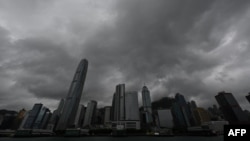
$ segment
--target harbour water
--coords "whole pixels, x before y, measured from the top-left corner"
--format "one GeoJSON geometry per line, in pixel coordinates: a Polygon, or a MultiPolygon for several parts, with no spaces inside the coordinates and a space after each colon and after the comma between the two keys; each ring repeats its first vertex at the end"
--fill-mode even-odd
{"type": "Polygon", "coordinates": [[[166,137],[151,137],[143,136],[140,136],[136,137],[74,137],[70,138],[60,137],[41,137],[23,138],[16,138],[4,137],[0,138],[0,141],[223,141],[223,136],[204,137],[196,136],[184,136],[166,137]]]}

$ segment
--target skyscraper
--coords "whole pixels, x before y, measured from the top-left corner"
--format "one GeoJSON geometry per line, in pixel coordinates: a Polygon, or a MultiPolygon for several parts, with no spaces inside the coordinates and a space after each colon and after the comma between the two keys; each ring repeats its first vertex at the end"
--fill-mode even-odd
{"type": "Polygon", "coordinates": [[[233,93],[219,92],[215,97],[218,103],[219,104],[224,116],[225,116],[226,120],[228,120],[230,124],[234,124],[243,123],[249,122],[248,121],[246,114],[243,111],[238,103],[232,94],[233,93]]]}
{"type": "Polygon", "coordinates": [[[74,123],[78,108],[82,93],[87,72],[88,66],[88,61],[85,59],[83,59],[79,64],[76,71],[72,82],[69,89],[67,97],[65,99],[65,104],[63,109],[62,114],[60,118],[57,126],[57,130],[65,130],[66,128],[74,126],[74,123]]]}
{"type": "Polygon", "coordinates": [[[120,84],[116,86],[116,90],[113,97],[112,108],[113,121],[116,121],[125,120],[125,84],[120,84]]]}
{"type": "Polygon", "coordinates": [[[42,123],[47,112],[49,112],[49,109],[48,108],[43,106],[40,111],[34,123],[33,128],[36,129],[41,129],[42,127],[42,123]]]}
{"type": "Polygon", "coordinates": [[[152,118],[152,107],[150,95],[150,92],[146,86],[143,86],[142,91],[142,95],[143,109],[144,113],[145,111],[145,115],[146,123],[149,124],[147,123],[152,123],[153,119],[152,118]]]}
{"type": "Polygon", "coordinates": [[[139,111],[138,96],[137,91],[133,91],[129,92],[126,92],[125,95],[125,113],[126,117],[125,120],[139,121],[140,119],[139,115],[139,111]]]}
{"type": "Polygon", "coordinates": [[[75,119],[75,123],[74,124],[76,128],[78,128],[82,126],[85,113],[85,106],[80,104],[78,108],[77,114],[75,119]]]}
{"type": "Polygon", "coordinates": [[[140,120],[139,116],[138,99],[138,95],[136,91],[128,92],[125,93],[125,84],[120,84],[116,86],[116,90],[113,97],[112,105],[112,109],[111,114],[113,117],[112,124],[112,128],[123,128],[130,129],[128,128],[135,129],[140,129],[140,120]]]}
{"type": "Polygon", "coordinates": [[[63,109],[65,101],[66,100],[62,99],[60,101],[57,109],[53,111],[53,114],[52,114],[47,127],[48,127],[49,130],[54,130],[57,125],[60,115],[61,116],[63,109]]]}
{"type": "Polygon", "coordinates": [[[174,124],[173,123],[173,117],[170,109],[160,109],[158,110],[157,111],[157,117],[158,123],[157,123],[159,128],[166,128],[170,129],[173,128],[174,124]]]}
{"type": "Polygon", "coordinates": [[[106,106],[105,109],[104,121],[104,125],[109,125],[111,122],[111,107],[110,106],[106,106]]]}
{"type": "Polygon", "coordinates": [[[28,116],[26,121],[23,127],[25,129],[32,129],[33,126],[37,117],[38,117],[38,115],[43,105],[41,104],[35,104],[29,114],[29,116],[28,116]]]}
{"type": "Polygon", "coordinates": [[[88,103],[87,107],[86,112],[84,119],[83,127],[89,126],[93,125],[93,124],[95,117],[96,110],[97,104],[97,102],[93,100],[92,100],[88,103]]]}
{"type": "Polygon", "coordinates": [[[125,120],[125,84],[120,84],[116,86],[116,94],[118,94],[119,98],[119,120],[125,120]]]}
{"type": "Polygon", "coordinates": [[[176,128],[185,128],[189,125],[186,124],[186,120],[184,114],[186,113],[183,113],[183,110],[180,105],[176,102],[174,102],[171,108],[171,110],[173,117],[174,124],[176,128]]]}
{"type": "Polygon", "coordinates": [[[188,106],[184,97],[184,96],[178,93],[175,96],[175,103],[173,103],[172,110],[173,115],[175,124],[176,127],[181,128],[185,128],[190,126],[190,120],[192,119],[191,114],[188,109],[188,106]]]}
{"type": "Polygon", "coordinates": [[[195,119],[196,117],[198,125],[200,125],[205,122],[207,122],[211,120],[209,115],[208,111],[203,108],[199,107],[197,107],[194,111],[195,119]]]}
{"type": "MultiPolygon", "coordinates": [[[[21,124],[23,119],[24,119],[25,115],[27,112],[25,109],[22,109],[22,111],[21,109],[13,122],[11,129],[15,130],[18,129],[21,124]]],[[[1,126],[1,122],[0,124],[1,126]]]]}

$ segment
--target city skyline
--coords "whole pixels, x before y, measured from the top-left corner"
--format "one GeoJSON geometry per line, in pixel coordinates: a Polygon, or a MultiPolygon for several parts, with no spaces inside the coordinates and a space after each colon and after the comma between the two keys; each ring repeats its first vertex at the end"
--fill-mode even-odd
{"type": "Polygon", "coordinates": [[[156,3],[148,0],[136,0],[120,1],[116,0],[100,1],[91,1],[87,0],[81,1],[31,1],[27,0],[22,2],[6,1],[0,1],[0,109],[8,109],[18,111],[23,108],[30,110],[35,103],[41,103],[53,111],[59,105],[59,100],[67,95],[75,68],[80,58],[87,58],[89,62],[88,74],[80,103],[86,106],[91,99],[98,102],[98,107],[111,106],[114,92],[114,87],[118,84],[126,84],[126,89],[138,92],[139,106],[142,106],[142,95],[141,90],[145,83],[150,92],[152,102],[164,97],[174,97],[177,92],[183,94],[188,102],[192,100],[202,107],[208,107],[214,104],[218,105],[214,97],[219,91],[232,92],[242,109],[250,110],[250,105],[245,97],[250,91],[248,84],[250,83],[249,37],[250,33],[249,27],[250,1],[223,1],[218,0],[201,2],[196,0],[183,2],[178,0],[163,0],[156,3]]]}

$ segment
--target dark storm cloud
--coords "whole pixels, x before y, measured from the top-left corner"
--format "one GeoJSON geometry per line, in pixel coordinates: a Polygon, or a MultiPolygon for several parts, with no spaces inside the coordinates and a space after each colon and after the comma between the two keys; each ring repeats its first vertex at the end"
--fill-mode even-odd
{"type": "MultiPolygon", "coordinates": [[[[204,82],[206,78],[210,76],[218,66],[223,65],[225,62],[222,56],[213,56],[210,52],[219,47],[224,36],[229,32],[230,28],[236,24],[246,13],[249,8],[248,0],[239,2],[233,1],[160,1],[156,2],[150,1],[123,1],[118,3],[117,7],[117,17],[114,27],[106,28],[101,31],[102,34],[98,34],[87,46],[87,54],[94,54],[99,57],[89,57],[92,63],[103,61],[100,67],[107,66],[111,69],[115,69],[120,72],[122,77],[121,82],[126,82],[128,88],[139,90],[145,81],[154,91],[152,93],[153,97],[165,96],[179,92],[183,93],[187,99],[198,97],[198,103],[206,102],[207,98],[216,95],[218,91],[225,89],[211,87],[204,82]],[[159,88],[154,90],[153,86],[159,88]]],[[[227,75],[223,75],[223,72],[219,72],[215,79],[221,78],[230,81],[230,79],[226,79],[227,75]]],[[[205,103],[205,105],[211,104],[215,102],[213,99],[211,103],[205,103]]],[[[234,88],[239,87],[236,84],[234,88]]]]}
{"type": "MultiPolygon", "coordinates": [[[[140,91],[144,83],[149,87],[153,100],[158,99],[163,96],[173,96],[178,92],[182,93],[188,100],[195,99],[200,106],[208,106],[216,103],[214,97],[218,92],[223,90],[233,92],[244,108],[249,107],[243,97],[248,91],[250,63],[249,56],[249,28],[250,14],[249,1],[242,0],[236,1],[213,0],[206,1],[160,0],[156,2],[151,0],[101,1],[63,1],[36,1],[18,5],[17,3],[5,2],[1,5],[3,9],[0,15],[0,24],[4,28],[0,28],[1,70],[1,101],[9,100],[18,95],[31,98],[32,104],[27,104],[21,98],[17,105],[26,104],[25,107],[30,107],[36,102],[41,101],[55,109],[58,100],[66,95],[75,70],[81,58],[88,58],[89,66],[81,103],[86,104],[90,100],[97,100],[99,106],[110,105],[116,84],[126,83],[126,90],[135,90],[140,91]],[[28,7],[37,7],[35,11],[28,7]]],[[[1,106],[14,108],[16,105],[3,103],[1,106]]]]}

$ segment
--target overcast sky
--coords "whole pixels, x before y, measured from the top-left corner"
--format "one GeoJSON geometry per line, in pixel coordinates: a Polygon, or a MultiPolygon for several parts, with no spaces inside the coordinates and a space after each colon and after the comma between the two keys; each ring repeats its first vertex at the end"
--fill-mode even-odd
{"type": "MultiPolygon", "coordinates": [[[[57,106],[60,99],[66,96],[76,68],[82,58],[88,59],[89,65],[81,102],[85,106],[89,100],[97,100],[99,107],[110,105],[116,84],[125,83],[127,91],[141,91],[145,82],[151,93],[152,100],[156,100],[164,96],[172,97],[178,92],[184,95],[187,101],[195,100],[199,106],[207,107],[217,103],[214,97],[219,91],[232,92],[240,104],[242,108],[250,110],[250,106],[245,97],[250,90],[250,0],[244,0],[125,0],[22,0],[18,1],[0,0],[0,109],[20,110],[22,108],[31,109],[35,103],[42,103],[53,111],[57,106]]],[[[141,92],[139,98],[141,102],[141,92]]]]}

